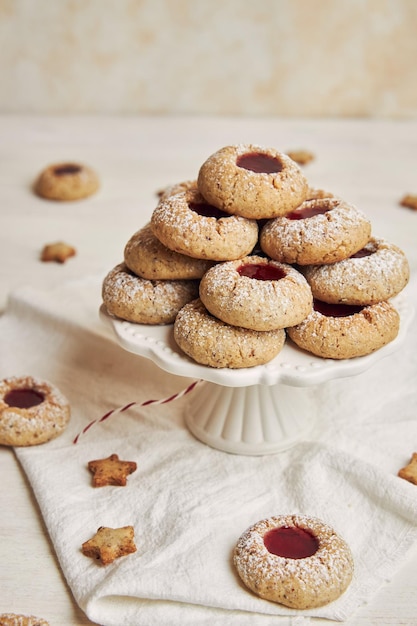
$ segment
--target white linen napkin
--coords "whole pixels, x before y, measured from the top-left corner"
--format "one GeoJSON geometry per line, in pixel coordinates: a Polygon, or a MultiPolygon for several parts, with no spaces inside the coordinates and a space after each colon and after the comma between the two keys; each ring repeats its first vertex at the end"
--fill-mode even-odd
{"type": "Polygon", "coordinates": [[[122,350],[99,319],[101,276],[95,276],[46,292],[24,289],[13,294],[0,324],[0,377],[31,374],[52,381],[70,399],[73,415],[67,431],[57,439],[41,446],[15,449],[33,489],[62,568],[76,601],[91,620],[105,626],[232,625],[307,624],[311,615],[349,622],[355,612],[400,566],[408,550],[417,539],[417,487],[397,477],[397,470],[409,461],[417,439],[416,405],[417,331],[413,326],[401,348],[358,376],[326,382],[318,390],[321,400],[319,420],[311,438],[282,453],[263,457],[238,456],[217,451],[197,441],[183,425],[183,412],[187,396],[164,405],[138,406],[142,401],[167,397],[187,387],[191,381],[165,373],[148,360],[122,350]],[[268,516],[295,513],[317,517],[331,525],[349,542],[355,561],[355,576],[345,595],[327,606],[309,611],[294,611],[256,597],[243,586],[233,568],[231,554],[238,537],[251,524],[268,516]],[[137,552],[104,567],[82,554],[80,546],[102,526],[118,527],[134,525],[137,552]],[[137,461],[137,471],[130,475],[126,487],[93,488],[87,462],[114,453],[124,460],[137,461]],[[75,445],[72,440],[91,421],[131,401],[139,404],[90,429],[75,445]]]}

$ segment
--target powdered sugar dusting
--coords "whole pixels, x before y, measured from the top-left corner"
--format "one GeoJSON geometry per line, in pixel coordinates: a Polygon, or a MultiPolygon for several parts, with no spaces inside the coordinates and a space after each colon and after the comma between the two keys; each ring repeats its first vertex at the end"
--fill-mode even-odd
{"type": "Polygon", "coordinates": [[[165,246],[178,252],[193,257],[218,261],[229,260],[239,258],[249,253],[255,245],[258,237],[258,227],[256,221],[235,215],[230,215],[218,218],[201,215],[190,208],[190,203],[200,204],[207,203],[198,191],[188,190],[169,197],[158,205],[153,212],[151,219],[151,226],[154,234],[165,246]]]}
{"type": "Polygon", "coordinates": [[[60,434],[67,424],[70,417],[70,407],[68,401],[57,387],[48,382],[29,376],[11,377],[0,381],[0,443],[7,445],[32,445],[45,442],[60,434]],[[4,399],[8,392],[15,389],[30,389],[43,396],[43,401],[36,406],[24,409],[7,405],[4,399]]]}
{"type": "Polygon", "coordinates": [[[271,218],[285,213],[299,205],[307,196],[308,184],[299,166],[285,154],[274,149],[248,144],[239,144],[223,148],[210,156],[200,168],[198,178],[198,187],[203,196],[214,205],[228,212],[250,218],[271,218]],[[282,169],[277,173],[254,172],[237,166],[236,159],[246,153],[257,153],[264,154],[276,159],[280,162],[282,169]]]}
{"type": "Polygon", "coordinates": [[[200,284],[200,296],[207,309],[214,315],[225,322],[234,325],[264,331],[294,325],[306,317],[312,307],[312,298],[311,291],[304,277],[291,266],[274,262],[259,256],[250,256],[240,260],[217,265],[206,272],[200,284]],[[252,265],[271,265],[281,269],[285,272],[285,276],[279,280],[260,280],[240,275],[237,270],[242,265],[252,265]]]}
{"type": "Polygon", "coordinates": [[[267,223],[261,233],[260,241],[262,249],[270,256],[279,261],[289,263],[297,263],[302,265],[334,262],[350,256],[369,241],[371,230],[371,224],[367,217],[357,208],[337,198],[307,200],[299,209],[305,206],[326,206],[326,212],[303,219],[296,220],[285,217],[279,217],[267,223]]]}
{"type": "Polygon", "coordinates": [[[316,297],[330,303],[343,302],[351,304],[370,304],[389,299],[398,294],[407,284],[409,277],[409,266],[405,254],[397,247],[382,239],[373,237],[364,248],[370,252],[370,255],[359,258],[349,258],[334,264],[315,266],[308,266],[304,269],[304,273],[316,297]]]}
{"type": "Polygon", "coordinates": [[[348,545],[331,527],[318,519],[297,515],[289,515],[268,518],[255,524],[245,531],[238,541],[234,553],[234,562],[239,574],[246,585],[261,596],[296,608],[309,608],[322,605],[338,597],[347,587],[353,575],[353,559],[348,545]],[[280,527],[297,527],[308,531],[318,539],[319,545],[317,551],[311,556],[299,559],[286,558],[272,554],[265,548],[264,537],[268,531],[280,527]]]}
{"type": "Polygon", "coordinates": [[[172,323],[179,309],[198,295],[198,281],[186,280],[149,280],[140,278],[131,272],[123,262],[111,270],[103,281],[102,290],[103,301],[109,312],[125,320],[141,323],[160,324],[172,323]]]}

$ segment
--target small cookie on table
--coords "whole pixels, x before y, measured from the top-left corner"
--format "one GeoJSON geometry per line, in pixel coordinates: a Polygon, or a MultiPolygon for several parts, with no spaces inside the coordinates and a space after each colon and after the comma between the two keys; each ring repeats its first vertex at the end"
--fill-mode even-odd
{"type": "Polygon", "coordinates": [[[400,205],[417,211],[417,194],[408,194],[404,195],[400,202],[400,205]]]}
{"type": "Polygon", "coordinates": [[[309,609],[322,606],[338,598],[348,587],[352,579],[354,566],[352,554],[346,541],[336,533],[334,529],[319,519],[300,515],[279,515],[259,521],[247,529],[238,540],[233,555],[234,564],[243,583],[253,592],[262,598],[296,609],[309,609]]]}
{"type": "Polygon", "coordinates": [[[107,527],[99,527],[95,535],[89,540],[82,544],[82,551],[84,555],[101,561],[102,565],[107,565],[111,563],[116,559],[129,554],[136,552],[137,549],[134,540],[134,529],[131,525],[115,529],[107,527]]]}
{"type": "Polygon", "coordinates": [[[293,150],[290,150],[285,153],[293,160],[300,165],[305,165],[314,160],[315,156],[313,152],[305,149],[297,149],[293,150]]]}
{"type": "Polygon", "coordinates": [[[55,242],[57,243],[47,244],[42,248],[40,259],[43,262],[56,262],[61,264],[65,263],[67,259],[76,255],[76,249],[70,245],[64,242],[55,242]]]}
{"type": "Polygon", "coordinates": [[[5,613],[0,615],[0,626],[49,626],[49,623],[43,619],[30,615],[21,615],[9,613],[5,613]]]}
{"type": "Polygon", "coordinates": [[[19,377],[10,377],[0,381],[0,445],[13,446],[30,446],[44,443],[60,435],[66,428],[70,419],[70,406],[68,401],[56,386],[47,381],[41,380],[28,375],[19,377]]]}
{"type": "Polygon", "coordinates": [[[413,453],[410,462],[405,466],[398,471],[398,476],[416,485],[417,485],[417,453],[413,453]]]}
{"type": "Polygon", "coordinates": [[[40,174],[34,185],[34,190],[37,195],[48,200],[65,201],[70,201],[82,199],[90,196],[97,191],[100,185],[99,179],[95,171],[89,166],[74,162],[65,162],[51,165],[45,168],[40,174]]]}
{"type": "Polygon", "coordinates": [[[130,461],[124,461],[120,460],[117,454],[112,454],[108,457],[103,459],[93,460],[88,462],[88,469],[93,473],[93,486],[95,487],[110,486],[126,486],[127,482],[127,476],[133,473],[137,468],[136,462],[130,461]]]}

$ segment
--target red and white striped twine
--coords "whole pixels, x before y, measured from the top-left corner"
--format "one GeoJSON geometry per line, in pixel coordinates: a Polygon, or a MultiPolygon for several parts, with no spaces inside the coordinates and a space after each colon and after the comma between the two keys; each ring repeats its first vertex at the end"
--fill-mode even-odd
{"type": "Polygon", "coordinates": [[[186,388],[175,394],[159,400],[147,400],[141,403],[131,402],[119,408],[111,410],[100,418],[92,421],[84,427],[84,429],[73,439],[73,444],[77,444],[80,437],[84,435],[94,426],[105,421],[113,416],[124,412],[135,405],[141,407],[152,405],[159,405],[166,404],[181,398],[190,392],[202,381],[197,379],[186,388]]]}

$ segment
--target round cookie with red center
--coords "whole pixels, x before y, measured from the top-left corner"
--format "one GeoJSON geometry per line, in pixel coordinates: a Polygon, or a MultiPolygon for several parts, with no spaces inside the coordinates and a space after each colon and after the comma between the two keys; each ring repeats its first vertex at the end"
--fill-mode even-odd
{"type": "Polygon", "coordinates": [[[298,208],[283,216],[267,222],[260,233],[260,244],[263,251],[272,258],[280,262],[303,265],[333,263],[347,258],[365,246],[371,235],[371,224],[369,219],[358,209],[339,198],[326,197],[304,201],[298,208]]]}
{"type": "Polygon", "coordinates": [[[149,223],[129,238],[124,250],[124,261],[128,268],[137,275],[148,280],[179,280],[200,279],[207,270],[215,263],[204,259],[198,259],[178,253],[166,247],[155,237],[149,223]]]}
{"type": "Polygon", "coordinates": [[[13,446],[30,446],[44,443],[60,435],[66,428],[70,419],[70,406],[68,401],[62,394],[58,388],[50,383],[30,376],[6,378],[0,381],[0,445],[13,446]]]}
{"type": "Polygon", "coordinates": [[[151,219],[151,227],[154,234],[165,246],[179,253],[196,258],[217,261],[222,261],[240,258],[249,253],[256,244],[258,237],[258,226],[256,220],[250,220],[243,217],[230,215],[207,203],[198,191],[189,190],[168,197],[165,201],[161,201],[153,212],[151,219]]]}
{"type": "Polygon", "coordinates": [[[4,613],[0,615],[0,625],[3,626],[49,626],[49,622],[41,618],[31,615],[25,615],[8,613],[4,613]]]}
{"type": "Polygon", "coordinates": [[[198,296],[198,281],[188,280],[148,280],[139,277],[129,270],[125,264],[121,263],[114,267],[103,280],[102,289],[102,297],[104,305],[110,314],[127,321],[136,323],[154,325],[163,325],[173,323],[178,312],[184,305],[198,296]]]}
{"type": "Polygon", "coordinates": [[[354,564],[350,548],[344,539],[331,527],[319,519],[300,515],[281,515],[262,520],[249,527],[240,537],[234,550],[233,560],[239,576],[248,588],[262,598],[296,609],[310,609],[322,606],[335,600],[343,594],[353,578],[354,564]]]}
{"type": "Polygon", "coordinates": [[[308,316],[312,309],[312,296],[310,287],[302,274],[288,264],[284,264],[262,257],[254,255],[238,260],[215,265],[207,271],[201,280],[199,292],[201,300],[210,313],[228,324],[260,331],[265,331],[296,325],[308,316]]]}
{"type": "Polygon", "coordinates": [[[273,359],[281,350],[285,341],[285,331],[281,329],[261,332],[226,324],[209,313],[199,298],[181,308],[174,322],[174,338],[177,344],[185,354],[198,363],[215,368],[230,368],[234,369],[252,367],[264,364],[273,359]]]}
{"type": "Polygon", "coordinates": [[[329,304],[314,299],[313,306],[313,311],[299,324],[293,327],[287,328],[287,333],[293,342],[301,348],[319,357],[334,359],[348,359],[369,354],[381,348],[395,339],[398,334],[400,322],[399,314],[389,302],[381,302],[367,306],[360,306],[341,304],[329,304]]]}
{"type": "Polygon", "coordinates": [[[82,199],[92,195],[97,191],[100,185],[99,179],[95,171],[90,167],[86,165],[73,162],[65,162],[48,166],[40,174],[35,184],[34,189],[37,195],[47,199],[61,201],[69,201],[82,199]]]}
{"type": "Polygon", "coordinates": [[[303,273],[310,285],[314,297],[328,303],[341,303],[355,305],[368,305],[387,300],[397,295],[408,283],[410,272],[408,261],[403,251],[396,246],[380,238],[372,237],[364,247],[347,259],[328,265],[312,265],[303,267],[303,273]]]}
{"type": "Polygon", "coordinates": [[[274,149],[248,144],[225,146],[209,157],[200,168],[197,181],[200,192],[209,203],[228,213],[239,215],[251,219],[268,219],[283,215],[300,205],[307,197],[308,183],[298,164],[285,154],[274,149]]]}

